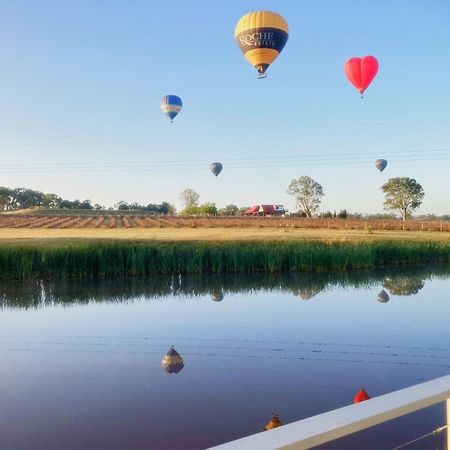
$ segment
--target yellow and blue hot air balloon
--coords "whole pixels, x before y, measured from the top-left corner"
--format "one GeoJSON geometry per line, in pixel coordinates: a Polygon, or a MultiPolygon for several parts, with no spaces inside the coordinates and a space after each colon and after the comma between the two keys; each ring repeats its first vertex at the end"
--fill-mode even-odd
{"type": "Polygon", "coordinates": [[[265,78],[265,72],[270,64],[276,59],[286,44],[288,37],[288,24],[282,16],[274,12],[268,11],[254,11],[243,16],[238,22],[235,28],[234,34],[236,42],[246,58],[257,70],[259,74],[259,78],[265,78]]]}
{"type": "Polygon", "coordinates": [[[184,363],[183,359],[180,354],[176,351],[174,347],[172,346],[162,359],[161,364],[165,372],[172,374],[177,374],[184,368],[184,363]]]}
{"type": "Polygon", "coordinates": [[[170,118],[172,123],[173,120],[182,109],[182,102],[181,98],[175,95],[167,95],[161,99],[161,108],[163,112],[166,116],[170,118]]]}

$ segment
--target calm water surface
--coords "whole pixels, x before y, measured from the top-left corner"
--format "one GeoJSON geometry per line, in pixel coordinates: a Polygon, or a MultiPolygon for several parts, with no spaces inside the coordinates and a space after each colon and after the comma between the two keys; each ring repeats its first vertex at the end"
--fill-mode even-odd
{"type": "MultiPolygon", "coordinates": [[[[438,267],[340,275],[315,275],[307,274],[112,280],[14,283],[3,283],[0,288],[0,449],[192,449],[203,448],[260,431],[274,411],[287,423],[349,404],[361,386],[375,396],[450,373],[450,267],[438,267]],[[185,365],[177,374],[162,369],[161,360],[172,345],[182,357],[185,365]],[[388,297],[377,298],[383,288],[388,297]]],[[[321,448],[392,448],[444,424],[444,405],[440,405],[329,444],[321,448]]],[[[443,448],[443,434],[405,448],[443,448]]]]}

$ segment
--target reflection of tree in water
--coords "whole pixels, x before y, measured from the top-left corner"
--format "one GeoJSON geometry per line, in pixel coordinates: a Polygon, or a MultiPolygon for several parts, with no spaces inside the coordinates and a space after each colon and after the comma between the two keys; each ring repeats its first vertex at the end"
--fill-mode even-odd
{"type": "Polygon", "coordinates": [[[292,278],[292,286],[291,290],[294,295],[304,300],[308,300],[316,295],[326,289],[330,281],[326,275],[321,274],[318,277],[317,274],[295,274],[292,278]]]}
{"type": "Polygon", "coordinates": [[[339,273],[265,273],[243,274],[212,274],[164,277],[132,277],[126,278],[77,280],[73,279],[47,281],[37,280],[25,282],[2,282],[0,286],[0,308],[38,308],[55,305],[86,304],[97,302],[131,302],[137,300],[147,300],[162,301],[170,297],[175,297],[181,301],[194,301],[205,296],[216,301],[234,293],[256,294],[262,292],[276,291],[293,294],[303,299],[311,299],[320,292],[337,288],[356,288],[361,287],[372,288],[382,283],[387,290],[394,295],[410,295],[419,291],[424,285],[424,280],[439,277],[447,279],[450,275],[450,266],[436,266],[436,267],[366,271],[350,271],[339,273]]]}
{"type": "Polygon", "coordinates": [[[394,276],[390,277],[386,277],[383,281],[383,287],[389,291],[391,295],[404,296],[415,295],[423,288],[425,283],[421,277],[413,276],[410,277],[406,276],[394,276]]]}

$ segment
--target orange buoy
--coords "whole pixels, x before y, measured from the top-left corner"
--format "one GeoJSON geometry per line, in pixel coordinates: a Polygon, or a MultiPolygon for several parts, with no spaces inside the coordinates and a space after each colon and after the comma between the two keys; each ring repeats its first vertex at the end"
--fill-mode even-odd
{"type": "Polygon", "coordinates": [[[368,393],[363,389],[361,388],[355,396],[353,400],[353,403],[359,403],[367,400],[371,398],[370,397],[368,393]]]}
{"type": "Polygon", "coordinates": [[[272,417],[270,421],[265,425],[264,430],[267,430],[265,431],[272,429],[282,426],[282,424],[278,416],[278,414],[272,414],[272,417]]]}

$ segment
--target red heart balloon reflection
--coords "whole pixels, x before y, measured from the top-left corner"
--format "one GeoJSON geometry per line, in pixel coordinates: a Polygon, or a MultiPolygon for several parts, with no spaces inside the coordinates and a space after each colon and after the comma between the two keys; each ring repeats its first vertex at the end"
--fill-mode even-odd
{"type": "Polygon", "coordinates": [[[356,89],[362,94],[363,94],[377,73],[378,69],[378,60],[373,56],[365,56],[361,58],[357,57],[351,58],[346,62],[344,68],[346,76],[356,89]]]}

